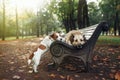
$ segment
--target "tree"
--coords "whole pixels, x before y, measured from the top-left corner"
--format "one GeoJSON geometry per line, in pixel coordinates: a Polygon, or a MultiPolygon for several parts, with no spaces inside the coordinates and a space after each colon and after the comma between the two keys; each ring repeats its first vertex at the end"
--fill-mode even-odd
{"type": "MultiPolygon", "coordinates": [[[[2,16],[0,16],[0,38],[2,38],[2,16]]],[[[2,15],[1,11],[0,10],[0,15],[2,15]]]]}
{"type": "Polygon", "coordinates": [[[88,5],[89,18],[90,24],[91,25],[93,25],[99,23],[101,20],[102,19],[101,12],[98,6],[95,2],[90,2],[88,5]]]}
{"type": "Polygon", "coordinates": [[[86,0],[79,0],[78,9],[78,19],[77,17],[78,26],[79,30],[81,28],[87,27],[85,26],[89,26],[89,21],[88,12],[88,8],[86,0]]]}
{"type": "Polygon", "coordinates": [[[61,0],[63,1],[59,3],[59,7],[60,5],[58,13],[59,11],[59,14],[60,12],[59,17],[62,17],[62,21],[66,29],[66,33],[67,32],[71,30],[76,29],[75,20],[76,22],[75,15],[75,0],[61,0]]]}
{"type": "Polygon", "coordinates": [[[120,37],[120,1],[118,1],[118,4],[116,8],[117,8],[118,16],[119,20],[118,18],[118,33],[120,37]]]}
{"type": "Polygon", "coordinates": [[[118,0],[112,0],[106,1],[108,0],[102,0],[99,5],[103,16],[102,18],[105,20],[106,20],[111,24],[109,25],[114,26],[112,28],[114,29],[114,33],[115,37],[117,34],[119,23],[120,23],[119,20],[120,17],[117,15],[119,15],[119,11],[117,9],[118,4],[119,6],[120,1],[118,0]]]}
{"type": "Polygon", "coordinates": [[[18,16],[17,5],[16,6],[16,10],[15,8],[16,16],[16,39],[19,39],[19,29],[18,20],[18,16]]]}
{"type": "Polygon", "coordinates": [[[53,5],[52,3],[53,7],[51,6],[54,10],[54,13],[58,15],[59,18],[58,19],[62,22],[65,27],[66,31],[67,32],[71,30],[74,30],[80,28],[80,26],[85,26],[83,27],[88,26],[89,26],[89,21],[88,12],[88,8],[86,0],[79,0],[79,4],[78,5],[78,0],[64,0],[56,2],[58,1],[56,0],[57,1],[53,0],[53,4],[54,3],[53,5]]]}
{"type": "MultiPolygon", "coordinates": [[[[120,5],[120,1],[116,0],[115,1],[115,10],[116,8],[115,17],[115,22],[113,23],[115,23],[114,27],[117,28],[118,28],[118,34],[120,37],[120,22],[119,11],[120,11],[119,7],[120,5]]],[[[115,34],[116,36],[116,32],[115,30],[115,34]]]]}
{"type": "Polygon", "coordinates": [[[5,18],[6,13],[5,6],[6,8],[5,1],[6,0],[3,0],[3,23],[2,32],[3,30],[2,35],[2,40],[5,40],[5,36],[6,32],[5,34],[6,29],[5,31],[6,27],[6,16],[5,18]]]}

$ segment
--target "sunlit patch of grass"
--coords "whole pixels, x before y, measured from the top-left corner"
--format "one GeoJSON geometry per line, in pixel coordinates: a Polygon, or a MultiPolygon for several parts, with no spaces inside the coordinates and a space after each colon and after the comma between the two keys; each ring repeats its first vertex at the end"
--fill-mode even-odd
{"type": "Polygon", "coordinates": [[[98,39],[97,44],[98,44],[105,45],[103,44],[108,45],[120,45],[120,36],[100,36],[98,39]]]}
{"type": "MultiPolygon", "coordinates": [[[[19,39],[28,39],[36,37],[37,36],[27,36],[21,37],[20,35],[19,39]]],[[[6,37],[5,40],[16,40],[16,37],[6,37]]],[[[1,38],[0,40],[2,40],[1,38]]]]}
{"type": "MultiPolygon", "coordinates": [[[[96,44],[101,45],[120,45],[120,36],[99,36],[98,40],[97,40],[96,44]]],[[[19,39],[27,39],[36,38],[36,36],[27,36],[21,37],[20,35],[19,39]]],[[[9,41],[10,40],[16,40],[16,37],[7,37],[4,39],[9,41]]],[[[0,40],[1,40],[1,39],[0,38],[0,40]]]]}

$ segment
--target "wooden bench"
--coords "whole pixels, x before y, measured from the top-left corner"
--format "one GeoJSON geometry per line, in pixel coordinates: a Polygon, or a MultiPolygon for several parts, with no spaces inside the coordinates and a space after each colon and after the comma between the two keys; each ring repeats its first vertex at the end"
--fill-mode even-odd
{"type": "Polygon", "coordinates": [[[62,63],[63,59],[67,56],[73,56],[81,59],[84,63],[86,71],[89,71],[89,64],[91,63],[92,59],[91,60],[92,56],[91,55],[93,52],[94,47],[97,40],[102,30],[103,31],[107,31],[109,27],[107,23],[108,22],[101,22],[101,23],[85,28],[79,30],[83,32],[83,35],[84,33],[87,39],[87,41],[84,45],[74,46],[69,45],[66,43],[61,41],[57,41],[53,42],[51,46],[50,47],[50,53],[51,53],[54,65],[56,68],[62,63]]]}

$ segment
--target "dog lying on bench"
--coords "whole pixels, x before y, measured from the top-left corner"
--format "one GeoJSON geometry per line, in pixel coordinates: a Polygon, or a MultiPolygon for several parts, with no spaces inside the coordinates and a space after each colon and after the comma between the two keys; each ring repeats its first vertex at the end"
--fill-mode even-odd
{"type": "Polygon", "coordinates": [[[66,35],[65,38],[65,42],[70,45],[76,46],[79,45],[83,45],[86,41],[85,35],[83,35],[83,33],[79,30],[71,30],[73,31],[69,31],[66,35]]]}
{"type": "Polygon", "coordinates": [[[51,44],[56,40],[62,40],[62,37],[60,37],[59,33],[54,33],[50,35],[45,37],[41,42],[37,49],[30,55],[28,61],[28,65],[30,65],[30,64],[33,60],[33,70],[36,74],[38,72],[37,69],[38,65],[39,65],[42,54],[43,54],[47,51],[48,51],[51,44]]]}

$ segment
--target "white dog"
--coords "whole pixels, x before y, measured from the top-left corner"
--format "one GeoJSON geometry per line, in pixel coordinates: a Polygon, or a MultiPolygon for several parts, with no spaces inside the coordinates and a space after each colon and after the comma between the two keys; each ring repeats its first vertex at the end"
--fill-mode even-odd
{"type": "Polygon", "coordinates": [[[32,60],[34,64],[33,65],[33,70],[35,73],[38,72],[37,69],[38,65],[39,65],[42,54],[43,54],[47,51],[48,51],[51,44],[56,40],[62,40],[58,33],[54,33],[49,36],[46,36],[41,42],[39,46],[36,51],[33,52],[29,57],[28,62],[28,66],[31,62],[32,60]]]}
{"type": "Polygon", "coordinates": [[[70,45],[76,46],[79,45],[83,45],[86,41],[85,35],[83,35],[83,33],[78,30],[71,30],[73,31],[69,31],[66,35],[65,38],[65,42],[69,44],[70,45]]]}

